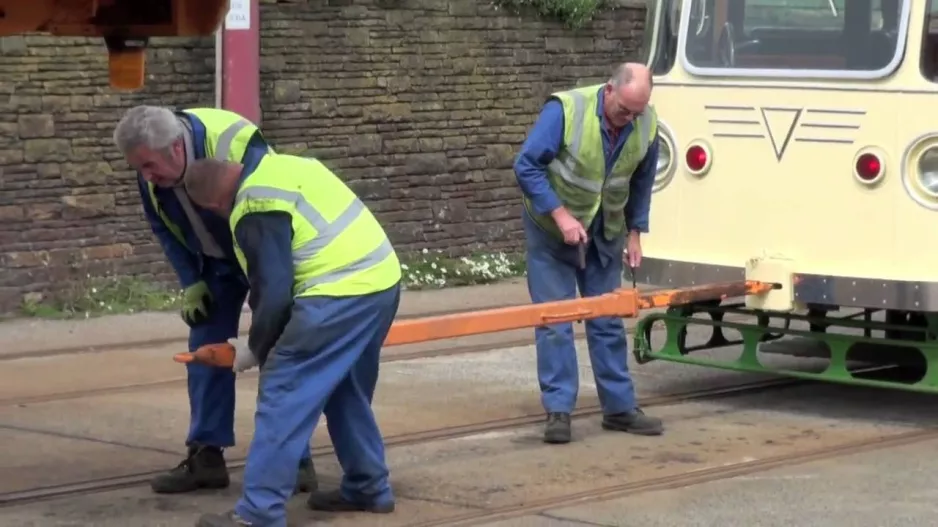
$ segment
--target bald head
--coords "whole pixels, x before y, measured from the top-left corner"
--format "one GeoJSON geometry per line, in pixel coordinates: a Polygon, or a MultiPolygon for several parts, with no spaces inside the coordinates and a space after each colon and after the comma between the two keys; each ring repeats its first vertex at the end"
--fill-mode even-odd
{"type": "Polygon", "coordinates": [[[201,159],[193,162],[187,169],[184,178],[186,192],[191,200],[198,205],[224,217],[230,215],[237,189],[241,171],[243,166],[237,163],[209,159],[201,159]]]}
{"type": "Polygon", "coordinates": [[[643,112],[650,100],[653,83],[651,70],[641,63],[624,63],[617,66],[604,88],[604,110],[607,119],[612,126],[619,128],[631,121],[639,114],[643,112]]]}
{"type": "Polygon", "coordinates": [[[643,64],[627,62],[617,65],[608,82],[614,86],[618,87],[626,85],[640,86],[645,85],[650,89],[652,82],[652,77],[651,70],[643,64]]]}

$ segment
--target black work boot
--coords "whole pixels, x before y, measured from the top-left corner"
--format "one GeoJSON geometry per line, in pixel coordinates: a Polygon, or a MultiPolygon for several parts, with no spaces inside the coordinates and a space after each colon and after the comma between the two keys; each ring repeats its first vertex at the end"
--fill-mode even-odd
{"type": "Polygon", "coordinates": [[[318,488],[318,480],[312,460],[311,459],[301,461],[298,470],[294,494],[309,492],[315,492],[318,488]]]}
{"type": "Polygon", "coordinates": [[[154,492],[163,494],[192,492],[201,489],[218,489],[227,488],[230,483],[229,475],[222,451],[218,447],[194,446],[189,448],[188,456],[175,468],[164,474],[158,476],[151,480],[151,487],[154,492]]]}
{"type": "Polygon", "coordinates": [[[395,506],[394,502],[383,504],[365,503],[361,503],[349,501],[344,498],[339,490],[327,492],[312,492],[307,501],[307,505],[310,509],[327,512],[367,512],[381,514],[391,513],[395,510],[395,506]]]}
{"type": "Polygon", "coordinates": [[[602,422],[602,428],[607,430],[620,431],[640,435],[661,435],[663,432],[663,425],[661,420],[657,418],[646,416],[641,409],[637,408],[635,410],[617,414],[604,415],[602,422]]]}
{"type": "Polygon", "coordinates": [[[545,443],[556,444],[562,444],[571,442],[571,418],[569,413],[556,412],[548,413],[543,440],[545,443]]]}
{"type": "Polygon", "coordinates": [[[233,510],[223,514],[205,514],[201,516],[196,524],[196,527],[250,527],[254,524],[237,515],[233,510]]]}

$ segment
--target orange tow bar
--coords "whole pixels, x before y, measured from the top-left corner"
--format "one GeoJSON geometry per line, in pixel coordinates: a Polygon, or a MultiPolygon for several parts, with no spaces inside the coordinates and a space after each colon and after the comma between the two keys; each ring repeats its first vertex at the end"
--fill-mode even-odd
{"type": "MultiPolygon", "coordinates": [[[[620,289],[600,296],[553,302],[501,308],[399,321],[393,324],[383,345],[388,346],[408,344],[533,327],[612,316],[624,318],[636,317],[641,310],[765,293],[778,286],[774,284],[752,281],[737,281],[696,286],[682,289],[661,290],[642,293],[635,289],[620,289]]],[[[234,348],[228,342],[202,346],[194,352],[175,354],[174,361],[181,363],[196,362],[219,367],[232,367],[234,358],[234,348]]]]}

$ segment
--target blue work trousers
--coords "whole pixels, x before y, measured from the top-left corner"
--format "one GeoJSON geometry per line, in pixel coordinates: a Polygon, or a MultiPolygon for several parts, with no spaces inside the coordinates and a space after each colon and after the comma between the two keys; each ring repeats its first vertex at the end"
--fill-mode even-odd
{"type": "MultiPolygon", "coordinates": [[[[187,366],[190,410],[190,428],[186,442],[187,446],[199,445],[223,448],[234,446],[235,374],[230,368],[218,368],[190,362],[187,366]]],[[[214,299],[206,320],[191,327],[189,335],[189,352],[193,351],[206,344],[221,343],[238,336],[240,317],[248,290],[240,276],[224,273],[219,273],[210,267],[203,276],[214,299]]],[[[303,460],[309,460],[311,456],[308,447],[304,453],[303,460]]]]}
{"type": "MultiPolygon", "coordinates": [[[[623,267],[621,256],[623,241],[618,242],[616,257],[607,258],[604,266],[594,242],[590,240],[586,253],[585,269],[579,270],[577,248],[556,240],[534,223],[527,213],[522,213],[526,239],[526,267],[528,287],[532,302],[537,303],[574,299],[578,288],[582,297],[598,296],[612,291],[621,286],[623,267]]],[[[585,321],[588,349],[601,408],[606,415],[632,411],[636,406],[634,387],[628,370],[626,333],[623,320],[617,317],[605,317],[585,321]]],[[[535,328],[538,377],[544,411],[570,413],[575,407],[579,384],[578,365],[572,323],[561,323],[535,328]]]]}
{"type": "Polygon", "coordinates": [[[400,285],[382,292],[357,297],[301,297],[296,299],[289,323],[261,370],[254,434],[246,462],[242,497],[234,510],[258,527],[283,527],[287,526],[285,504],[293,493],[297,466],[322,413],[326,416],[329,434],[343,472],[341,490],[346,500],[380,505],[394,501],[389,483],[384,444],[371,404],[378,377],[380,351],[397,311],[400,299],[400,285]]]}
{"type": "MultiPolygon", "coordinates": [[[[224,448],[234,446],[235,374],[230,368],[218,368],[190,362],[187,366],[188,372],[188,387],[190,407],[190,428],[186,444],[224,448]]],[[[213,297],[213,301],[207,319],[191,328],[189,335],[189,352],[194,351],[203,345],[224,342],[237,336],[242,308],[247,292],[247,287],[237,275],[215,273],[213,269],[207,269],[203,276],[213,297]]]]}

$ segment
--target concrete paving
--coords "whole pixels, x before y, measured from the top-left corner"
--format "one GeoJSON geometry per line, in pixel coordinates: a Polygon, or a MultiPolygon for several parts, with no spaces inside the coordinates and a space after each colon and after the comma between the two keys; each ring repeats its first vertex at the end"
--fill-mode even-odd
{"type": "MultiPolygon", "coordinates": [[[[105,346],[126,345],[130,346],[136,343],[187,338],[187,329],[176,313],[141,313],[72,320],[14,319],[0,322],[0,357],[89,349],[105,346]]],[[[524,279],[513,279],[493,284],[433,290],[407,291],[403,292],[399,313],[400,317],[424,316],[441,312],[482,309],[529,303],[530,301],[524,279]]],[[[242,317],[241,329],[246,332],[250,322],[250,312],[246,310],[242,317]]]]}
{"type": "MultiPolygon", "coordinates": [[[[23,318],[0,321],[0,360],[34,356],[55,355],[125,347],[145,346],[149,347],[163,343],[184,344],[189,330],[175,312],[143,313],[106,316],[88,319],[58,320],[23,318]]],[[[497,308],[531,303],[524,278],[515,278],[492,284],[441,289],[403,292],[398,317],[404,319],[454,312],[497,308]]],[[[251,314],[248,309],[241,316],[240,332],[245,335],[250,325],[251,314]]],[[[490,336],[478,336],[471,342],[494,344],[490,336]]],[[[510,333],[516,340],[521,335],[530,340],[530,330],[510,333]]],[[[638,284],[639,290],[652,288],[647,284],[638,284]]],[[[507,332],[495,338],[503,341],[507,332]]],[[[408,349],[421,349],[419,345],[408,349]]]]}
{"type": "MultiPolygon", "coordinates": [[[[668,430],[664,437],[647,438],[602,431],[596,414],[574,420],[574,443],[557,447],[540,442],[541,424],[505,426],[443,438],[432,436],[440,429],[529,416],[540,417],[534,348],[510,344],[517,339],[531,341],[531,330],[488,336],[386,349],[374,406],[387,441],[393,484],[399,500],[396,514],[331,516],[307,511],[300,496],[290,502],[291,525],[376,525],[392,527],[451,522],[479,514],[483,524],[500,526],[650,526],[932,525],[936,511],[933,474],[938,465],[938,441],[792,467],[682,489],[653,492],[583,504],[564,502],[568,495],[844,444],[938,425],[938,407],[931,396],[830,385],[805,385],[724,399],[650,407],[645,411],[664,418],[668,430]],[[519,506],[534,507],[513,515],[505,512],[519,506]],[[424,351],[434,356],[413,358],[424,351]]],[[[76,526],[125,527],[190,526],[203,511],[221,511],[232,505],[240,491],[240,470],[234,470],[231,489],[183,496],[154,496],[144,484],[122,489],[21,504],[7,502],[25,491],[160,471],[178,463],[189,415],[182,367],[169,360],[180,344],[120,346],[116,327],[107,350],[89,353],[7,355],[0,373],[0,526],[76,526]]],[[[767,377],[656,362],[640,367],[628,356],[640,398],[743,383],[767,377]]],[[[244,456],[252,433],[257,376],[251,373],[238,378],[237,444],[227,455],[235,463],[244,456]]],[[[322,426],[312,440],[324,488],[336,485],[340,473],[322,426]]],[[[598,404],[586,346],[580,341],[580,408],[598,404]]],[[[479,308],[526,302],[515,284],[514,293],[453,295],[479,308]]],[[[771,355],[764,360],[777,367],[818,371],[823,361],[771,355]]],[[[95,329],[78,325],[70,341],[73,349],[92,343],[95,329]]],[[[688,337],[691,344],[706,340],[707,332],[695,328],[688,337]]],[[[728,349],[706,354],[727,357],[739,351],[728,349]]],[[[452,305],[438,300],[434,309],[448,311],[452,305]]],[[[653,345],[661,343],[663,334],[654,334],[653,345]]]]}
{"type": "MultiPolygon", "coordinates": [[[[186,327],[175,314],[158,313],[103,317],[82,321],[57,321],[24,319],[0,323],[0,365],[0,404],[65,397],[68,393],[115,392],[139,388],[143,385],[158,386],[178,385],[185,382],[185,370],[171,360],[172,355],[186,350],[186,327]]],[[[473,309],[483,309],[528,303],[527,291],[523,281],[513,280],[497,285],[474,286],[444,290],[404,292],[400,314],[404,318],[473,309]]],[[[534,337],[532,328],[385,348],[382,353],[385,360],[399,360],[431,352],[456,354],[530,343],[534,337]]],[[[575,333],[579,338],[585,336],[583,324],[575,324],[575,333]]],[[[242,331],[249,327],[250,317],[248,313],[242,323],[242,331]]]]}
{"type": "MultiPolygon", "coordinates": [[[[182,366],[172,361],[173,354],[187,350],[184,340],[165,344],[115,346],[100,350],[55,354],[28,354],[0,359],[0,404],[23,403],[88,394],[89,391],[100,393],[119,393],[129,390],[138,390],[146,386],[183,386],[187,374],[182,366]]],[[[533,339],[533,329],[523,329],[484,335],[480,335],[430,342],[389,347],[382,350],[382,361],[400,361],[428,354],[469,354],[496,348],[530,343],[533,339]]],[[[576,325],[573,330],[578,338],[585,336],[583,325],[576,325]]],[[[254,378],[257,372],[247,372],[243,378],[254,378]]]]}
{"type": "MultiPolygon", "coordinates": [[[[100,354],[63,356],[61,364],[51,357],[8,361],[0,371],[0,383],[9,397],[0,401],[0,430],[34,438],[34,444],[25,439],[16,454],[19,464],[32,463],[31,469],[48,477],[42,484],[72,483],[88,479],[82,468],[50,470],[43,437],[59,442],[67,438],[82,442],[128,446],[167,458],[149,457],[151,465],[111,466],[122,475],[144,470],[156,470],[177,460],[189,417],[185,386],[181,380],[161,382],[157,380],[183,368],[169,360],[168,350],[158,349],[144,353],[124,349],[124,361],[81,363],[81,357],[96,357],[100,354]],[[143,385],[81,393],[78,389],[105,386],[125,374],[129,370],[143,385]],[[27,376],[43,387],[23,391],[33,398],[17,399],[14,388],[28,385],[27,376]],[[161,353],[166,366],[150,373],[145,367],[127,366],[138,362],[155,365],[161,353]],[[36,382],[44,370],[35,363],[45,363],[49,381],[36,382]]],[[[389,362],[383,365],[374,405],[384,433],[390,438],[442,428],[540,413],[534,349],[528,346],[463,354],[389,362]]],[[[639,369],[633,364],[636,386],[641,397],[694,390],[706,386],[727,385],[761,377],[684,367],[661,363],[654,363],[639,369]]],[[[237,383],[236,437],[238,444],[228,452],[233,459],[243,456],[252,434],[257,375],[243,375],[237,383]]],[[[598,404],[586,347],[582,342],[578,352],[581,366],[581,407],[598,404]]],[[[328,435],[318,431],[313,445],[328,445],[328,435]]],[[[8,484],[21,486],[6,491],[27,488],[11,477],[8,484]]],[[[12,454],[8,451],[1,451],[0,460],[12,454]]],[[[89,454],[83,459],[92,463],[94,456],[89,454]]],[[[98,456],[99,463],[108,464],[105,458],[98,456]]]]}
{"type": "Polygon", "coordinates": [[[497,524],[501,526],[555,526],[581,524],[613,526],[638,525],[649,527],[740,527],[843,526],[884,527],[930,527],[936,525],[938,507],[938,440],[909,446],[827,460],[673,490],[658,492],[575,507],[551,510],[540,515],[497,524]]]}
{"type": "MultiPolygon", "coordinates": [[[[544,445],[539,439],[540,426],[527,426],[450,439],[389,447],[388,452],[394,488],[400,500],[398,512],[392,515],[326,515],[306,510],[300,496],[290,502],[291,526],[352,525],[410,526],[430,522],[441,524],[479,514],[497,513],[509,507],[539,505],[543,512],[485,524],[502,526],[547,525],[652,525],[659,526],[752,525],[930,525],[934,523],[908,523],[933,511],[928,471],[934,468],[938,445],[932,444],[778,470],[690,488],[569,507],[561,506],[567,495],[766,458],[809,452],[818,448],[889,435],[938,424],[938,408],[919,395],[822,385],[797,387],[722,400],[695,402],[656,408],[654,412],[665,419],[669,428],[665,436],[648,438],[602,431],[596,418],[576,419],[577,441],[565,446],[544,445]],[[875,516],[844,510],[845,505],[857,504],[867,511],[882,491],[897,501],[875,516]],[[901,508],[902,501],[918,504],[914,509],[901,508]],[[906,523],[891,523],[898,514],[906,523]],[[917,474],[911,481],[898,474],[917,474]],[[843,491],[858,493],[846,498],[843,491]]],[[[224,510],[237,500],[240,474],[235,473],[232,489],[185,496],[157,497],[141,487],[0,508],[0,526],[75,526],[128,527],[192,525],[199,512],[224,510]]],[[[325,489],[336,486],[339,470],[331,455],[317,458],[325,489]]],[[[73,467],[63,454],[58,456],[59,477],[95,464],[85,459],[73,467]]],[[[17,473],[53,468],[45,463],[41,466],[20,463],[17,473]]],[[[57,445],[31,451],[37,455],[54,448],[74,448],[57,445]]],[[[3,482],[15,479],[12,471],[0,473],[3,482]]],[[[125,456],[110,452],[122,469],[125,456]]],[[[31,458],[29,445],[22,443],[20,452],[31,458]]]]}

